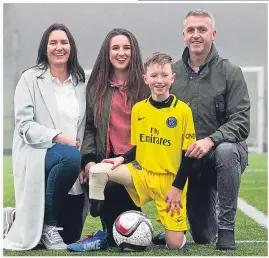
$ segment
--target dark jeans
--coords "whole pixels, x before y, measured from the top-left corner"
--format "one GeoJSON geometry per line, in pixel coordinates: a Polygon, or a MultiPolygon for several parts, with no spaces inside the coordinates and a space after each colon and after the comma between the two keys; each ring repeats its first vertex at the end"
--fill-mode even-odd
{"type": "Polygon", "coordinates": [[[201,244],[209,243],[215,240],[218,229],[224,229],[233,230],[235,225],[235,217],[237,206],[237,200],[241,179],[241,175],[247,166],[248,154],[246,144],[244,147],[244,143],[223,143],[219,145],[201,160],[198,160],[189,178],[187,197],[187,213],[190,226],[190,229],[194,242],[201,244]],[[218,208],[216,208],[218,203],[218,208]]]}
{"type": "Polygon", "coordinates": [[[84,196],[83,194],[77,195],[72,195],[68,194],[66,198],[62,203],[60,209],[58,217],[57,227],[62,227],[63,229],[62,231],[58,231],[66,244],[70,244],[75,242],[81,238],[81,234],[83,229],[83,220],[82,215],[84,204],[84,196]]]}
{"type": "Polygon", "coordinates": [[[68,195],[68,193],[77,179],[80,172],[81,156],[79,150],[68,145],[56,144],[54,146],[47,150],[45,161],[45,209],[44,224],[64,227],[62,231],[58,232],[63,236],[65,242],[73,242],[79,239],[82,229],[83,194],[75,196],[76,195],[68,195]]]}

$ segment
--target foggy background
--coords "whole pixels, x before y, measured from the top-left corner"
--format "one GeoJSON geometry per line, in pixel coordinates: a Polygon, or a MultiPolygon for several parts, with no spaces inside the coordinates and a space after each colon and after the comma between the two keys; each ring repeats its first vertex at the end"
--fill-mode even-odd
{"type": "Polygon", "coordinates": [[[268,52],[267,4],[263,3],[206,3],[141,3],[60,3],[56,4],[48,3],[3,3],[3,10],[3,105],[4,109],[3,132],[3,143],[4,153],[9,153],[12,145],[12,138],[14,121],[13,114],[13,100],[14,90],[23,70],[35,65],[38,47],[43,33],[49,25],[55,22],[64,23],[70,30],[77,44],[79,61],[84,69],[91,69],[96,59],[102,43],[106,35],[112,28],[119,27],[130,30],[138,40],[144,61],[147,56],[157,51],[165,52],[171,55],[175,61],[179,60],[185,45],[182,38],[183,19],[188,11],[194,9],[205,9],[212,13],[216,21],[217,36],[215,44],[221,56],[240,66],[264,66],[264,89],[263,96],[257,97],[257,73],[245,73],[250,94],[252,107],[251,114],[251,135],[248,141],[249,145],[255,145],[258,127],[262,129],[263,135],[263,151],[267,151],[267,94],[268,86],[267,63],[268,52]],[[262,114],[257,108],[257,102],[264,100],[263,111],[263,124],[257,124],[258,113],[262,114]]]}

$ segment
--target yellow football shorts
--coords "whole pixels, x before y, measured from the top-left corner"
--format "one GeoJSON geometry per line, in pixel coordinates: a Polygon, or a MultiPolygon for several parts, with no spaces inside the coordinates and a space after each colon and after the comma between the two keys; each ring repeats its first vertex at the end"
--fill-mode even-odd
{"type": "Polygon", "coordinates": [[[186,213],[186,196],[187,186],[188,182],[187,181],[183,190],[181,201],[184,208],[180,208],[180,213],[179,215],[175,209],[173,217],[172,218],[170,210],[167,214],[166,209],[167,204],[165,201],[165,197],[170,189],[175,178],[175,174],[169,173],[163,174],[151,172],[141,168],[139,164],[135,162],[133,162],[126,164],[126,165],[130,170],[135,188],[131,187],[125,187],[132,199],[136,205],[140,207],[150,201],[154,199],[157,211],[157,215],[156,220],[160,222],[167,230],[176,231],[183,231],[187,230],[186,213]]]}

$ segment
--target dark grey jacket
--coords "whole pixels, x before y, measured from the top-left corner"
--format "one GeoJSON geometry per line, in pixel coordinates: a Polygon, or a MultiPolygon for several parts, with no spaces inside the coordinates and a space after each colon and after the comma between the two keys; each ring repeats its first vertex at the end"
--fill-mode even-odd
{"type": "Polygon", "coordinates": [[[177,98],[185,102],[191,107],[193,114],[196,131],[197,139],[201,139],[209,136],[217,146],[222,142],[238,142],[243,141],[248,137],[250,128],[250,103],[247,86],[242,73],[241,68],[231,63],[226,59],[219,57],[217,50],[213,44],[210,52],[204,64],[200,66],[199,73],[195,74],[188,64],[189,54],[188,48],[185,49],[182,56],[182,59],[174,64],[174,71],[177,75],[171,90],[171,93],[175,94],[177,98]]]}
{"type": "Polygon", "coordinates": [[[86,111],[86,123],[84,137],[82,144],[81,150],[82,156],[82,169],[89,162],[101,162],[103,159],[108,158],[108,152],[107,148],[108,140],[108,131],[110,116],[110,112],[113,94],[114,92],[114,88],[108,86],[108,90],[105,96],[103,120],[99,128],[95,128],[94,123],[94,108],[92,104],[93,102],[92,98],[92,94],[87,96],[86,111]]]}

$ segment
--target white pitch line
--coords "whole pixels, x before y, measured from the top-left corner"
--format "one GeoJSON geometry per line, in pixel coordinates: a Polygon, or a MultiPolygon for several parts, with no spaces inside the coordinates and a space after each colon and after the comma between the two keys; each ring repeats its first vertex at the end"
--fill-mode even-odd
{"type": "Polygon", "coordinates": [[[268,218],[263,213],[259,211],[254,207],[250,205],[244,200],[240,198],[238,198],[238,207],[242,212],[255,221],[263,227],[267,229],[268,229],[268,218]]]}
{"type": "MultiPolygon", "coordinates": [[[[234,242],[238,243],[268,243],[268,241],[266,240],[239,240],[234,242]]],[[[191,240],[187,242],[191,243],[195,243],[194,242],[193,240],[191,240]]]]}
{"type": "Polygon", "coordinates": [[[246,170],[246,173],[262,173],[267,172],[267,169],[250,169],[246,170]]]}
{"type": "Polygon", "coordinates": [[[258,241],[260,240],[254,241],[256,240],[239,240],[234,242],[239,243],[268,243],[268,241],[267,240],[261,241],[263,240],[258,241]]]}

